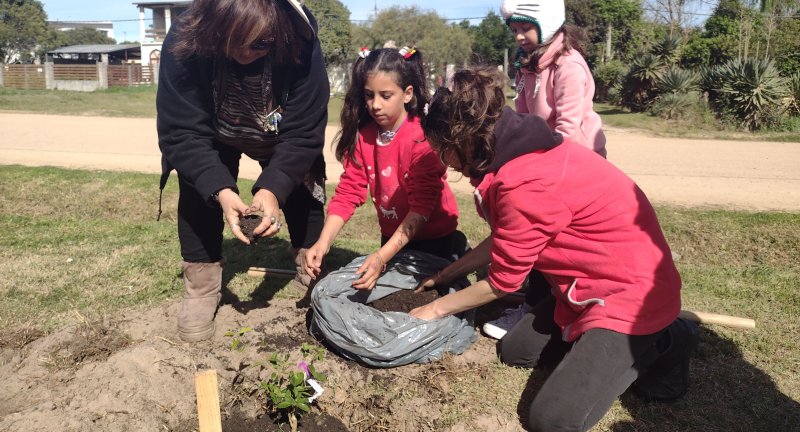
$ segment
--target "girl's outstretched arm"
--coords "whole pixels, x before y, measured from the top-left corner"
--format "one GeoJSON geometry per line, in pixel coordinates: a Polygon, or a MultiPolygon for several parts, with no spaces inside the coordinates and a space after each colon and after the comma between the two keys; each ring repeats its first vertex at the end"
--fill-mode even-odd
{"type": "Polygon", "coordinates": [[[356,271],[362,275],[359,279],[353,282],[353,287],[357,289],[370,289],[374,288],[376,281],[384,269],[385,264],[389,261],[414,238],[416,234],[427,220],[421,215],[411,211],[406,216],[386,243],[377,251],[369,256],[365,262],[356,271]]]}
{"type": "Polygon", "coordinates": [[[425,305],[414,309],[409,312],[414,317],[427,320],[437,319],[483,305],[499,298],[504,297],[508,293],[493,288],[486,279],[475,283],[464,289],[447,295],[425,305]]]}
{"type": "Polygon", "coordinates": [[[328,253],[333,242],[346,222],[343,218],[337,215],[333,215],[329,214],[326,220],[318,240],[306,251],[305,272],[313,278],[316,279],[321,272],[322,264],[324,258],[328,253]]]}

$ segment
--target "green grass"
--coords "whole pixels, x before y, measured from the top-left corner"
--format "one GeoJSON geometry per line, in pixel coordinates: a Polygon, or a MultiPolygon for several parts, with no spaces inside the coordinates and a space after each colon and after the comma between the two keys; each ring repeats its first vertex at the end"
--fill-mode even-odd
{"type": "MultiPolygon", "coordinates": [[[[757,329],[739,330],[716,326],[704,328],[692,364],[693,385],[688,396],[673,404],[649,404],[625,394],[594,430],[633,431],[755,431],[790,430],[800,422],[800,292],[800,213],[750,213],[661,207],[657,209],[667,238],[678,257],[677,264],[684,280],[683,308],[755,318],[757,329]]],[[[75,311],[92,320],[118,311],[151,308],[182,296],[176,223],[177,184],[173,176],[164,194],[164,213],[161,221],[155,221],[158,204],[158,175],[11,166],[0,168],[0,301],[0,334],[21,329],[52,331],[72,321],[75,311]]],[[[483,411],[487,393],[498,411],[510,413],[509,422],[516,422],[520,394],[535,389],[542,374],[501,366],[473,369],[466,363],[450,383],[450,403],[442,404],[438,424],[441,428],[483,411]]],[[[227,261],[223,278],[231,294],[244,301],[283,295],[284,280],[247,278],[248,266],[291,267],[285,233],[247,248],[226,233],[224,251],[227,261]]],[[[373,207],[362,206],[337,239],[327,264],[335,269],[354,257],[371,252],[379,243],[373,207]]],[[[474,244],[489,234],[485,224],[476,216],[471,197],[460,193],[461,228],[474,244]]],[[[241,191],[250,190],[251,182],[241,181],[241,191]]],[[[418,397],[426,397],[427,387],[418,397]]]]}
{"type": "Polygon", "coordinates": [[[47,90],[21,90],[9,89],[0,87],[0,111],[15,111],[42,114],[75,115],[121,117],[142,117],[155,118],[156,114],[155,105],[156,86],[140,86],[138,87],[114,87],[109,89],[92,92],[59,91],[47,90]]]}

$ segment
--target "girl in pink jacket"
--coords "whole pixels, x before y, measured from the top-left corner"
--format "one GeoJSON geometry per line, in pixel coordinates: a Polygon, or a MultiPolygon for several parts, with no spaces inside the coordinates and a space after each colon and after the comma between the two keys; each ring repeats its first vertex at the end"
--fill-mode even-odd
{"type": "Polygon", "coordinates": [[[681,281],[654,210],[645,195],[629,177],[595,153],[550,130],[541,117],[516,113],[504,105],[505,77],[493,68],[458,71],[453,77],[453,91],[440,87],[421,122],[427,139],[445,163],[473,179],[477,210],[490,226],[492,235],[470,252],[421,284],[421,289],[448,283],[489,263],[488,278],[409,312],[415,317],[430,320],[478,307],[519,289],[532,269],[540,271],[551,289],[499,343],[502,362],[525,367],[557,366],[530,404],[529,428],[538,431],[586,431],[602,418],[617,397],[630,387],[645,398],[670,400],[682,396],[687,391],[689,354],[696,338],[696,325],[679,318],[681,281]]]}
{"type": "Polygon", "coordinates": [[[601,118],[593,110],[594,82],[591,72],[581,52],[579,29],[565,24],[565,8],[563,0],[504,0],[501,7],[502,16],[513,32],[519,48],[516,64],[519,69],[516,78],[516,112],[535,114],[545,119],[549,127],[574,142],[588,148],[605,157],[605,137],[601,128],[601,118]]]}

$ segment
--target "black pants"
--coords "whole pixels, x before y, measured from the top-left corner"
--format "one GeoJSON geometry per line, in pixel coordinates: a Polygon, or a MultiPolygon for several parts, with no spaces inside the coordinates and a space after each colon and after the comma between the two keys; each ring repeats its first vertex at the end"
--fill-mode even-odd
{"type": "Polygon", "coordinates": [[[535,431],[586,431],[602,418],[614,402],[639,377],[639,372],[652,363],[658,356],[656,342],[662,332],[643,336],[631,336],[604,329],[590,329],[572,344],[562,341],[560,329],[553,320],[556,299],[551,295],[541,301],[513,328],[500,340],[500,355],[503,362],[514,366],[535,367],[557,365],[534,398],[529,409],[529,428],[535,431]]]}
{"type": "MultiPolygon", "coordinates": [[[[413,240],[406,245],[402,250],[414,250],[429,253],[446,259],[452,262],[457,260],[470,250],[466,236],[460,230],[455,230],[454,232],[446,236],[434,239],[413,240]]],[[[389,238],[381,235],[381,245],[385,245],[389,238]]]]}
{"type": "MultiPolygon", "coordinates": [[[[208,205],[207,197],[202,197],[188,181],[179,175],[178,231],[182,258],[189,262],[216,262],[222,258],[222,249],[223,231],[225,227],[221,207],[208,205]]],[[[292,246],[296,248],[308,247],[314,244],[318,239],[324,224],[324,205],[314,198],[305,186],[301,184],[289,195],[282,209],[287,224],[292,246]]],[[[220,157],[235,179],[238,178],[239,162],[242,153],[232,151],[220,151],[220,157]]]]}

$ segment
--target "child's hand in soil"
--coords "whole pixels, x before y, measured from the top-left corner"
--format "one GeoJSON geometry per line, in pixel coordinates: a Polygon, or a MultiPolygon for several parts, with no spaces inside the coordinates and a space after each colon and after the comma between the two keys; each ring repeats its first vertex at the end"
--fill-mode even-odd
{"type": "Polygon", "coordinates": [[[435,308],[436,301],[433,301],[425,305],[414,309],[409,312],[410,315],[416,318],[424,320],[433,320],[438,319],[444,316],[438,312],[436,306],[435,308]]]}
{"type": "Polygon", "coordinates": [[[352,286],[357,289],[366,289],[370,290],[374,288],[377,280],[383,271],[385,271],[385,261],[381,258],[380,254],[377,252],[368,256],[364,263],[354,272],[361,275],[361,277],[353,282],[352,286]]]}
{"type": "Polygon", "coordinates": [[[242,232],[239,225],[239,219],[245,215],[249,210],[248,206],[244,203],[236,192],[229,188],[219,190],[217,197],[225,219],[228,223],[234,236],[241,241],[247,244],[251,243],[242,232]]]}
{"type": "Polygon", "coordinates": [[[304,267],[305,272],[313,278],[311,279],[316,279],[321,273],[323,259],[327,254],[329,250],[319,241],[306,250],[305,256],[304,267]]]}

